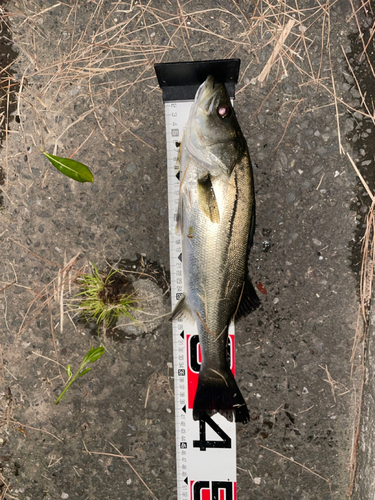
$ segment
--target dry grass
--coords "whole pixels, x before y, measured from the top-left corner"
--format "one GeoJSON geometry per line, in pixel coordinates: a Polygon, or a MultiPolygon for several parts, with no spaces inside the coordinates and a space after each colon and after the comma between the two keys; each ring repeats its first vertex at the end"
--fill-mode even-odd
{"type": "MultiPolygon", "coordinates": [[[[98,140],[98,134],[119,151],[124,151],[121,142],[124,135],[129,134],[146,147],[152,147],[134,132],[139,121],[129,113],[125,122],[121,103],[126,102],[126,94],[135,90],[152,91],[157,87],[152,64],[176,59],[176,48],[180,59],[201,59],[204,48],[222,43],[231,48],[224,57],[240,57],[245,61],[252,55],[264,54],[266,61],[257,76],[250,77],[254,72],[253,65],[248,63],[241,76],[243,87],[256,82],[266,83],[270,79],[280,83],[292,68],[299,74],[301,91],[305,85],[313,85],[326,93],[328,102],[335,104],[337,117],[345,105],[336,94],[334,77],[322,75],[322,68],[330,58],[330,35],[329,10],[338,0],[326,4],[318,2],[310,8],[302,8],[297,0],[263,0],[240,7],[236,1],[228,2],[226,8],[196,9],[194,1],[160,3],[152,0],[145,2],[103,1],[88,2],[86,26],[77,25],[79,1],[71,3],[60,1],[47,8],[40,8],[37,2],[15,1],[10,15],[14,25],[22,27],[27,33],[21,37],[17,29],[13,35],[13,41],[19,50],[24,69],[21,78],[17,106],[22,125],[24,112],[22,105],[26,105],[28,120],[34,123],[34,131],[29,131],[23,142],[34,147],[54,148],[54,154],[65,149],[64,135],[70,127],[76,130],[81,120],[90,120],[93,112],[97,126],[86,140],[90,142],[98,140]],[[64,127],[54,122],[55,115],[69,109],[81,97],[89,97],[92,107],[74,122],[64,127]],[[48,63],[44,62],[43,54],[49,41],[48,25],[45,21],[52,10],[61,18],[56,50],[48,63]],[[112,129],[104,129],[101,118],[105,114],[115,121],[112,129]],[[321,33],[321,40],[317,42],[311,33],[312,29],[321,33]],[[320,58],[312,58],[312,50],[319,49],[320,58]],[[32,84],[36,79],[42,84],[32,84]],[[59,95],[64,98],[57,102],[59,95]]],[[[15,159],[6,155],[7,170],[15,159]]],[[[81,145],[77,144],[77,148],[68,155],[75,155],[81,145]]],[[[364,111],[365,116],[372,116],[369,109],[364,111]]],[[[353,17],[358,15],[353,6],[353,17]]],[[[277,140],[282,143],[285,134],[277,140]]],[[[9,86],[9,79],[3,81],[9,86]]]]}

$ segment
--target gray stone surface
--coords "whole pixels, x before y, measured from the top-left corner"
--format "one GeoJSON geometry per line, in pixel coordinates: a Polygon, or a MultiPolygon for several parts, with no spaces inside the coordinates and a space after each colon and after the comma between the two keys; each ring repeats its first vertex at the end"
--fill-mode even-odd
{"type": "Polygon", "coordinates": [[[137,304],[135,305],[136,310],[130,312],[132,316],[137,322],[133,322],[126,317],[120,317],[116,325],[116,329],[128,335],[141,335],[145,333],[150,333],[157,329],[165,320],[168,315],[170,316],[170,306],[167,305],[163,296],[163,290],[155,283],[149,279],[138,279],[133,282],[137,304]]]}

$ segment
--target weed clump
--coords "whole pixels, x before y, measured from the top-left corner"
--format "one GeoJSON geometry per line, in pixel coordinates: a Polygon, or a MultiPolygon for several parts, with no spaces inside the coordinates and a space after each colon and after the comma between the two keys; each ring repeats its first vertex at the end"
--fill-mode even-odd
{"type": "Polygon", "coordinates": [[[106,328],[110,328],[114,326],[119,316],[128,316],[131,320],[136,321],[130,312],[136,310],[135,291],[132,284],[120,270],[112,270],[108,272],[99,272],[95,264],[91,263],[92,269],[91,274],[82,274],[78,280],[81,291],[73,298],[79,301],[78,309],[81,313],[81,317],[88,321],[95,319],[97,324],[103,323],[106,328]]]}

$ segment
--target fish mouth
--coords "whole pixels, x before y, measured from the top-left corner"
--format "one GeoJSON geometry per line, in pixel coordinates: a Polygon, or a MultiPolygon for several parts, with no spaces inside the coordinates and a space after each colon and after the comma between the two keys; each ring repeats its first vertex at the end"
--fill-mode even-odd
{"type": "Polygon", "coordinates": [[[213,102],[217,94],[223,90],[223,84],[221,83],[215,85],[214,79],[214,75],[209,75],[206,80],[202,83],[197,92],[195,98],[195,103],[196,107],[209,108],[210,106],[207,101],[213,102]]]}

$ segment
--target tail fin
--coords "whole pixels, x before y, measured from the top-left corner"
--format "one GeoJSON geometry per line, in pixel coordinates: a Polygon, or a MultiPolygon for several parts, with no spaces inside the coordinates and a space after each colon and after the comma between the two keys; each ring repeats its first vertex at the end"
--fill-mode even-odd
{"type": "Polygon", "coordinates": [[[247,423],[250,419],[249,413],[244,399],[239,389],[232,373],[229,368],[220,373],[212,370],[204,370],[200,369],[198,385],[193,407],[193,416],[194,420],[198,420],[200,411],[204,411],[210,416],[218,412],[230,421],[233,421],[233,411],[235,414],[235,422],[247,423]]]}

